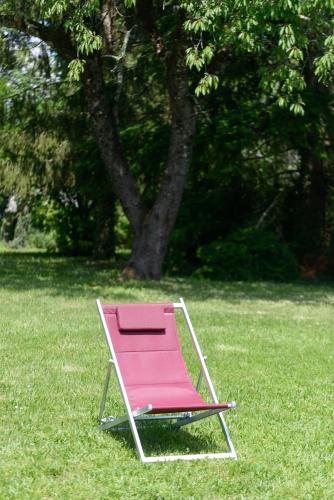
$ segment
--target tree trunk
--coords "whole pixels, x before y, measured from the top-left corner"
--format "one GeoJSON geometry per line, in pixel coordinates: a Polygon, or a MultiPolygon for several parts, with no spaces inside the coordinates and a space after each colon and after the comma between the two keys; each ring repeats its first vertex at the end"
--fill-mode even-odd
{"type": "Polygon", "coordinates": [[[159,193],[152,208],[145,216],[139,235],[136,235],[133,241],[132,254],[123,272],[124,276],[157,279],[161,277],[163,263],[167,249],[170,234],[174,226],[179,209],[192,157],[193,140],[195,132],[195,113],[193,101],[189,94],[188,87],[187,71],[184,62],[184,55],[181,43],[173,53],[168,54],[166,58],[166,75],[171,115],[171,131],[167,163],[159,193]]]}
{"type": "Polygon", "coordinates": [[[325,253],[326,249],[326,212],[328,200],[328,186],[326,168],[324,160],[315,155],[312,144],[309,149],[301,149],[300,154],[301,159],[300,170],[300,176],[286,201],[287,205],[285,227],[285,236],[287,240],[292,242],[296,253],[300,261],[310,260],[314,260],[325,253]]]}
{"type": "Polygon", "coordinates": [[[127,161],[122,148],[118,130],[114,122],[112,109],[107,97],[103,75],[102,59],[99,54],[95,54],[87,59],[82,81],[89,111],[94,123],[95,134],[101,157],[112,182],[113,187],[121,202],[124,211],[131,225],[133,231],[135,235],[139,234],[142,222],[144,212],[144,208],[136,185],[129,171],[127,161]]]}
{"type": "Polygon", "coordinates": [[[91,57],[87,62],[83,82],[89,110],[94,122],[97,141],[103,161],[110,176],[115,190],[120,200],[133,232],[133,240],[132,253],[123,273],[124,277],[160,279],[162,271],[162,267],[171,231],[174,225],[182,197],[191,160],[193,139],[195,131],[195,115],[192,100],[188,93],[186,68],[183,59],[183,53],[180,48],[167,56],[166,61],[167,70],[166,75],[168,87],[171,116],[171,132],[167,163],[165,171],[158,196],[150,210],[144,207],[139,192],[129,171],[126,159],[122,149],[118,128],[115,122],[115,115],[107,99],[104,85],[101,59],[97,56],[91,57]]]}
{"type": "Polygon", "coordinates": [[[94,242],[93,257],[100,259],[106,259],[114,256],[115,248],[115,230],[114,232],[115,224],[115,197],[111,189],[101,192],[96,209],[96,228],[94,242]]]}
{"type": "Polygon", "coordinates": [[[305,237],[304,246],[304,252],[312,255],[316,257],[323,255],[325,251],[326,218],[327,196],[327,183],[324,160],[316,156],[312,150],[301,156],[305,163],[305,169],[308,173],[309,179],[309,184],[305,189],[304,198],[305,196],[304,218],[304,227],[303,229],[305,237]]]}
{"type": "Polygon", "coordinates": [[[162,267],[168,243],[169,234],[165,228],[159,229],[159,224],[155,225],[152,221],[152,216],[148,218],[149,222],[148,224],[144,226],[139,236],[134,238],[132,248],[131,256],[123,272],[123,276],[126,278],[147,279],[158,279],[161,277],[162,267]]]}
{"type": "MultiPolygon", "coordinates": [[[[310,259],[316,259],[324,254],[326,250],[326,214],[328,199],[328,180],[326,160],[324,157],[326,136],[331,127],[325,118],[330,102],[328,91],[316,78],[310,64],[305,66],[305,78],[308,90],[308,98],[313,100],[308,107],[306,102],[306,119],[311,127],[306,136],[306,141],[299,149],[301,162],[300,167],[300,176],[296,198],[297,206],[294,213],[295,223],[295,233],[297,251],[301,260],[310,259]]],[[[317,56],[315,46],[311,46],[308,62],[317,56]]]]}
{"type": "MultiPolygon", "coordinates": [[[[122,147],[118,126],[117,102],[112,106],[106,92],[103,73],[103,61],[100,52],[87,57],[82,82],[89,112],[93,120],[96,138],[101,157],[112,182],[113,189],[119,198],[126,216],[130,223],[133,233],[133,244],[132,253],[123,275],[139,278],[160,278],[169,237],[175,222],[182,197],[191,160],[193,139],[195,131],[195,116],[193,102],[188,93],[187,74],[185,63],[185,49],[182,30],[182,21],[178,31],[174,34],[174,45],[165,56],[166,66],[166,79],[168,88],[171,118],[171,132],[167,163],[159,193],[151,209],[145,207],[135,182],[129,170],[126,158],[122,147]]],[[[50,45],[66,60],[74,58],[77,52],[68,34],[63,27],[40,23],[30,23],[23,17],[0,16],[0,20],[2,24],[38,37],[50,45]]],[[[122,73],[119,78],[121,84],[122,73]]]]}

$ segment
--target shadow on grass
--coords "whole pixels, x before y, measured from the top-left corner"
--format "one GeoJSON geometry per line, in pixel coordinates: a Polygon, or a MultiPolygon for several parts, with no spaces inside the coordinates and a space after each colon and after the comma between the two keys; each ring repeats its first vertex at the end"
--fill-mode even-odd
{"type": "Polygon", "coordinates": [[[301,282],[283,283],[261,282],[231,282],[200,280],[189,278],[167,277],[159,282],[155,281],[138,282],[134,281],[119,282],[120,264],[114,261],[100,261],[79,257],[61,257],[39,253],[20,252],[8,252],[0,253],[0,288],[20,292],[39,290],[50,296],[62,296],[70,298],[95,298],[100,296],[106,299],[112,295],[116,297],[118,301],[130,302],[136,299],[138,290],[148,290],[157,292],[157,296],[163,294],[176,301],[179,296],[183,296],[194,302],[215,299],[233,303],[237,303],[246,300],[262,300],[271,301],[286,300],[298,303],[333,303],[334,282],[301,282]]]}
{"type": "MultiPolygon", "coordinates": [[[[184,428],[182,429],[172,429],[167,426],[163,427],[155,422],[143,428],[138,425],[138,430],[145,455],[150,456],[154,455],[185,454],[215,453],[228,451],[224,440],[222,431],[218,428],[215,433],[215,439],[213,435],[202,431],[200,435],[194,433],[194,428],[190,432],[184,428]],[[221,439],[217,440],[218,435],[221,439]]],[[[135,443],[130,429],[128,430],[120,430],[116,431],[109,430],[104,432],[112,438],[118,440],[127,447],[135,450],[135,443]]]]}

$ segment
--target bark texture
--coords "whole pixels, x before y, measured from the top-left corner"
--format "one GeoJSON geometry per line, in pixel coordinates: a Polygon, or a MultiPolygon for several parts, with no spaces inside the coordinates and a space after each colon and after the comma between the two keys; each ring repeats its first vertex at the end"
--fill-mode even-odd
{"type": "Polygon", "coordinates": [[[115,203],[116,201],[114,193],[107,182],[106,185],[107,189],[102,191],[101,192],[96,209],[96,225],[95,232],[93,256],[100,259],[106,259],[114,256],[115,248],[115,233],[114,229],[116,220],[116,207],[115,203]]]}
{"type": "Polygon", "coordinates": [[[166,61],[166,71],[171,117],[171,129],[168,156],[166,167],[159,192],[154,204],[150,211],[146,213],[143,219],[139,236],[133,240],[132,254],[124,272],[128,275],[157,279],[161,276],[162,267],[167,248],[169,237],[174,225],[179,209],[192,156],[192,148],[195,131],[195,115],[193,102],[188,90],[188,79],[182,49],[178,46],[178,50],[168,55],[166,61]]]}
{"type": "Polygon", "coordinates": [[[177,216],[191,160],[193,139],[195,131],[195,116],[193,103],[188,91],[186,68],[180,51],[168,55],[166,59],[167,72],[166,70],[171,116],[171,132],[167,163],[159,193],[152,207],[148,210],[143,204],[138,189],[128,167],[127,161],[123,151],[119,135],[118,124],[115,118],[116,114],[107,98],[103,77],[103,70],[101,58],[96,54],[87,61],[85,72],[83,76],[83,85],[90,113],[94,120],[95,132],[101,155],[112,181],[113,185],[132,228],[133,234],[132,254],[123,273],[125,277],[160,279],[163,263],[167,248],[169,237],[177,216]]]}
{"type": "Polygon", "coordinates": [[[94,123],[95,134],[100,153],[106,169],[112,181],[116,193],[120,199],[125,213],[131,225],[135,236],[140,229],[144,211],[140,195],[133,178],[130,173],[125,155],[121,144],[118,130],[114,122],[112,108],[107,96],[104,81],[102,60],[99,54],[96,54],[87,59],[84,73],[82,79],[84,91],[86,98],[89,111],[94,123]]]}

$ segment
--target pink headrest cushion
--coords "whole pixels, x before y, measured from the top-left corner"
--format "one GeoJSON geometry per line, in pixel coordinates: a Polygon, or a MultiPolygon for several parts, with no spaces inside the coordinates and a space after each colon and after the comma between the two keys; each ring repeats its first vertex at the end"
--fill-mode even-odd
{"type": "Polygon", "coordinates": [[[145,304],[141,305],[135,304],[129,304],[127,305],[119,305],[117,308],[117,317],[119,330],[126,332],[132,331],[136,332],[141,331],[154,331],[161,333],[166,329],[164,311],[164,306],[159,304],[145,304]]]}

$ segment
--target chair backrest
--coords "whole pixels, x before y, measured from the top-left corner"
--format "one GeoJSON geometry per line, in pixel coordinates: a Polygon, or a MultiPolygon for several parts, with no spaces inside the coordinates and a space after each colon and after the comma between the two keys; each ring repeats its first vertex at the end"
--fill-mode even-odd
{"type": "Polygon", "coordinates": [[[183,359],[178,338],[173,304],[123,304],[121,305],[102,305],[102,309],[125,385],[170,384],[191,382],[183,359]]]}

